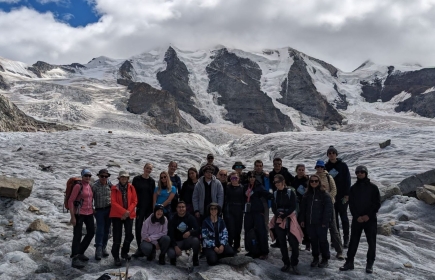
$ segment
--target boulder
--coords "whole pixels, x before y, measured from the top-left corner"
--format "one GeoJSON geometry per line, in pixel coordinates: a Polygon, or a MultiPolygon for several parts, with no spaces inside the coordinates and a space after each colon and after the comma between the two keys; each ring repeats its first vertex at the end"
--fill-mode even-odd
{"type": "Polygon", "coordinates": [[[378,225],[377,229],[377,233],[381,235],[388,236],[390,236],[392,233],[392,225],[391,227],[390,223],[385,223],[387,224],[379,225],[378,225]]]}
{"type": "Polygon", "coordinates": [[[49,266],[45,264],[40,264],[42,265],[39,265],[35,272],[37,274],[44,273],[48,273],[52,272],[52,271],[49,266]]]}
{"type": "Polygon", "coordinates": [[[379,143],[380,148],[382,148],[382,149],[390,145],[391,145],[391,139],[386,140],[385,142],[379,143]]]}
{"type": "Polygon", "coordinates": [[[93,146],[97,145],[97,142],[93,141],[95,142],[92,142],[88,145],[93,146]]]}
{"type": "Polygon", "coordinates": [[[23,251],[25,253],[30,253],[34,251],[33,247],[31,246],[26,246],[23,251]]]}
{"type": "Polygon", "coordinates": [[[398,185],[403,194],[403,195],[414,196],[417,188],[422,187],[427,184],[431,184],[435,183],[435,169],[433,169],[423,173],[414,175],[407,178],[400,182],[398,185]]]}
{"type": "Polygon", "coordinates": [[[121,168],[120,164],[112,160],[109,160],[108,164],[105,166],[110,167],[116,167],[121,168]]]}
{"type": "Polygon", "coordinates": [[[388,199],[395,195],[402,195],[402,193],[399,187],[395,185],[390,185],[392,186],[380,187],[379,189],[381,197],[381,202],[383,202],[388,199]]]}
{"type": "Polygon", "coordinates": [[[131,278],[128,279],[133,280],[146,280],[148,279],[148,275],[147,275],[146,271],[142,270],[137,271],[131,278]]]}
{"type": "Polygon", "coordinates": [[[49,226],[42,221],[43,220],[37,219],[35,221],[30,224],[26,231],[29,232],[35,231],[39,231],[43,232],[48,233],[50,230],[49,226]]]}
{"type": "Polygon", "coordinates": [[[28,209],[29,211],[34,212],[39,212],[40,210],[40,209],[32,205],[30,205],[28,209]]]}
{"type": "Polygon", "coordinates": [[[21,179],[12,177],[0,176],[0,196],[5,197],[13,198],[21,201],[30,196],[34,184],[34,180],[28,179],[21,179]]]}
{"type": "Polygon", "coordinates": [[[427,204],[431,205],[435,204],[435,194],[424,187],[418,187],[416,191],[416,194],[418,199],[423,201],[427,204]]]}

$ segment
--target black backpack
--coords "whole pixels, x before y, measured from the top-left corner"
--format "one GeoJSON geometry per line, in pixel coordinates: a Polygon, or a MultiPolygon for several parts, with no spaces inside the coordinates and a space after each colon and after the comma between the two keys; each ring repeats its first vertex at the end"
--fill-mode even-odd
{"type": "Polygon", "coordinates": [[[260,255],[260,251],[258,239],[254,228],[253,228],[247,232],[245,240],[245,250],[249,252],[251,255],[255,257],[260,255]]]}

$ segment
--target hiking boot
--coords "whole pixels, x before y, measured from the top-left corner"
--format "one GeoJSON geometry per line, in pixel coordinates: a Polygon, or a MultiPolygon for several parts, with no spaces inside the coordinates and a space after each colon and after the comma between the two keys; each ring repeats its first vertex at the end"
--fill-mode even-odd
{"type": "Polygon", "coordinates": [[[131,260],[131,256],[127,253],[121,253],[121,258],[122,258],[126,260],[131,260]]]}
{"type": "Polygon", "coordinates": [[[193,254],[193,259],[192,257],[193,261],[193,266],[199,266],[199,261],[198,254],[193,254]]]}
{"type": "Polygon", "coordinates": [[[165,265],[166,264],[165,261],[165,255],[164,254],[160,254],[159,257],[159,262],[158,260],[159,265],[165,265]]]}
{"type": "Polygon", "coordinates": [[[154,247],[151,253],[147,258],[147,261],[153,261],[155,259],[156,255],[156,251],[155,247],[154,247]]]}
{"type": "Polygon", "coordinates": [[[176,266],[176,258],[171,258],[170,260],[170,264],[174,266],[176,266]]]}
{"type": "Polygon", "coordinates": [[[319,264],[319,258],[317,257],[312,260],[314,261],[312,261],[310,266],[313,267],[317,267],[319,264]]]}
{"type": "Polygon", "coordinates": [[[318,265],[319,268],[324,268],[328,267],[329,263],[328,264],[328,259],[321,258],[323,259],[321,261],[318,265]]]}
{"type": "Polygon", "coordinates": [[[70,265],[74,268],[80,269],[85,267],[85,265],[78,257],[78,256],[74,257],[72,260],[72,265],[70,265]]]}
{"type": "Polygon", "coordinates": [[[269,246],[272,248],[279,248],[279,246],[278,242],[274,242],[276,243],[273,243],[269,246]]]}
{"type": "Polygon", "coordinates": [[[118,266],[122,266],[122,262],[121,262],[120,258],[115,258],[114,261],[114,265],[120,267],[118,266]]]}
{"type": "Polygon", "coordinates": [[[102,257],[104,257],[104,258],[109,256],[109,254],[106,249],[106,247],[103,247],[102,252],[102,257]]]}
{"type": "Polygon", "coordinates": [[[89,261],[89,258],[87,257],[83,254],[80,254],[77,256],[80,261],[85,262],[89,261]]]}
{"type": "Polygon", "coordinates": [[[336,254],[336,258],[340,260],[344,260],[345,259],[341,251],[340,253],[338,253],[336,254]]]}
{"type": "Polygon", "coordinates": [[[300,275],[300,273],[297,267],[297,265],[293,265],[295,266],[291,266],[291,270],[294,275],[300,275]]]}
{"type": "Polygon", "coordinates": [[[367,261],[366,268],[366,273],[370,273],[369,274],[373,273],[373,267],[374,261],[367,261]]]}
{"type": "Polygon", "coordinates": [[[349,260],[346,260],[345,264],[341,267],[338,269],[341,271],[353,270],[354,268],[354,262],[349,260]]]}
{"type": "Polygon", "coordinates": [[[133,258],[144,257],[144,255],[140,249],[137,249],[133,255],[132,256],[133,258]]]}
{"type": "Polygon", "coordinates": [[[101,246],[97,246],[95,252],[95,260],[101,260],[102,256],[102,248],[101,246]]]}
{"type": "Polygon", "coordinates": [[[290,264],[285,264],[281,269],[282,272],[288,272],[290,269],[290,264]]]}
{"type": "Polygon", "coordinates": [[[348,248],[349,246],[349,236],[344,236],[344,240],[343,245],[344,248],[348,248]]]}

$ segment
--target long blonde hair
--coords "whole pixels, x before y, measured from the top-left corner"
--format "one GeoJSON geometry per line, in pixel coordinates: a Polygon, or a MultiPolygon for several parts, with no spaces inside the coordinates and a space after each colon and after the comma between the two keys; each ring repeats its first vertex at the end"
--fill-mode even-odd
{"type": "Polygon", "coordinates": [[[162,174],[166,175],[166,188],[168,193],[170,193],[172,189],[172,180],[171,182],[170,177],[167,171],[162,171],[159,176],[158,184],[158,188],[157,192],[158,196],[161,192],[161,191],[163,188],[162,180],[160,178],[162,174]]]}

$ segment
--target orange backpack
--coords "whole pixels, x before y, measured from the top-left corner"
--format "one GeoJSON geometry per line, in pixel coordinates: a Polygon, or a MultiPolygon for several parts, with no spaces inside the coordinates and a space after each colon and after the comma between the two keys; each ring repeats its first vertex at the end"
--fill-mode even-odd
{"type": "Polygon", "coordinates": [[[80,194],[81,194],[83,187],[82,183],[80,182],[82,181],[81,177],[73,177],[69,178],[66,184],[66,189],[64,193],[64,207],[67,211],[68,213],[69,209],[68,201],[71,195],[73,189],[76,184],[80,184],[81,187],[79,195],[80,194]]]}

